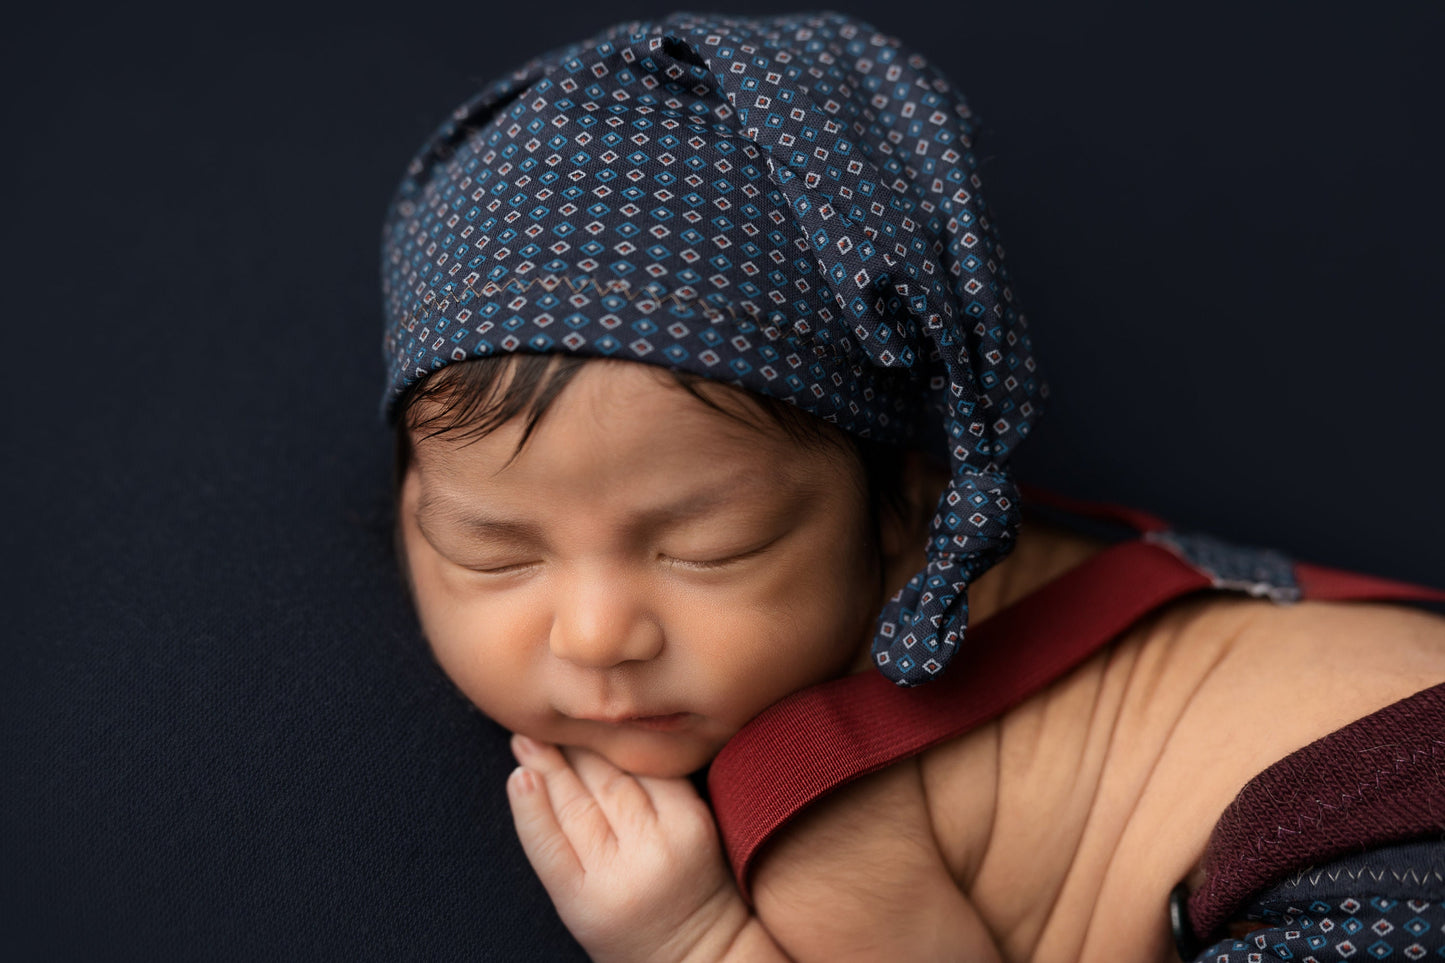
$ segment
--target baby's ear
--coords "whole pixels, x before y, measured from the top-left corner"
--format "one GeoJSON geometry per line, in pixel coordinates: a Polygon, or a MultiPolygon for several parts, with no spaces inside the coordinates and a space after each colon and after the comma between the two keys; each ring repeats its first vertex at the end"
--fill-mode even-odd
{"type": "Polygon", "coordinates": [[[880,555],[882,559],[885,589],[890,596],[925,566],[928,526],[950,477],[946,468],[920,451],[908,450],[901,453],[902,461],[899,477],[898,497],[895,503],[880,505],[878,522],[880,555]]]}

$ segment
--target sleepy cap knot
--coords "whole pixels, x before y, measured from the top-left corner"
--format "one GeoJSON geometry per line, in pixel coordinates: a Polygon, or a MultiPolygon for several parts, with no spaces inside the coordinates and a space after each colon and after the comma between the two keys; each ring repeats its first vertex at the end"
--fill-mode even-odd
{"type": "Polygon", "coordinates": [[[915,686],[936,677],[955,655],[968,624],[968,585],[1010,551],[1019,524],[1019,498],[1013,480],[1003,472],[966,473],[950,480],[930,524],[926,566],[886,603],[872,649],[873,662],[886,677],[900,686],[915,686]]]}

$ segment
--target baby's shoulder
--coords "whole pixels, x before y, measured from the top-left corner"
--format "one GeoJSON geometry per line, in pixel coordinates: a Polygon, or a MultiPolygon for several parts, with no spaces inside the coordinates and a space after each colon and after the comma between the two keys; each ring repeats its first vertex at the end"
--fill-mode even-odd
{"type": "Polygon", "coordinates": [[[1249,606],[1251,618],[1237,648],[1249,657],[1277,661],[1290,660],[1305,648],[1319,651],[1321,646],[1348,664],[1388,669],[1395,667],[1405,674],[1445,662],[1445,617],[1418,607],[1400,604],[1318,600],[1280,605],[1260,603],[1233,603],[1249,606]]]}
{"type": "Polygon", "coordinates": [[[1445,618],[1422,609],[1399,605],[1350,602],[1307,601],[1291,605],[1250,602],[1219,603],[1198,617],[1199,633],[1215,622],[1232,620],[1237,628],[1225,638],[1216,662],[1200,683],[1188,725],[1181,734],[1224,752],[1232,742],[1239,747],[1260,746],[1253,770],[1258,771],[1284,755],[1381,708],[1445,680],[1445,618]]]}

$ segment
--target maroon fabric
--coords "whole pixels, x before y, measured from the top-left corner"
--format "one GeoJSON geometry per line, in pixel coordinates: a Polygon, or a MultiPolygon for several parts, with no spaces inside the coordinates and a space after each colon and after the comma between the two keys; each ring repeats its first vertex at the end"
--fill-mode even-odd
{"type": "Polygon", "coordinates": [[[1042,506],[1060,511],[1077,517],[1118,523],[1139,533],[1165,531],[1171,528],[1168,522],[1152,514],[1139,509],[1107,503],[1098,503],[1073,498],[1020,482],[1019,487],[1026,506],[1042,506]]]}
{"type": "Polygon", "coordinates": [[[1304,563],[1295,563],[1295,574],[1304,598],[1320,600],[1360,600],[1430,602],[1445,603],[1445,591],[1402,583],[1363,574],[1350,572],[1304,563]]]}
{"type": "Polygon", "coordinates": [[[1445,684],[1439,684],[1367,716],[1303,748],[1265,770],[1248,783],[1221,817],[1207,846],[1203,864],[1206,881],[1189,899],[1189,914],[1196,936],[1207,942],[1252,895],[1297,868],[1379,845],[1445,831],[1445,684]]]}

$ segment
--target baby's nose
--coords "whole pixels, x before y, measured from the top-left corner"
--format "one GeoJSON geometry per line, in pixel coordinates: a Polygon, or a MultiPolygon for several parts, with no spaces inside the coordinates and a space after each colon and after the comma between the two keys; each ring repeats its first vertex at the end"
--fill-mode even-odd
{"type": "Polygon", "coordinates": [[[573,585],[557,602],[549,640],[550,650],[555,657],[577,665],[592,668],[608,668],[624,662],[650,660],[659,654],[663,645],[663,635],[660,624],[632,587],[617,581],[590,579],[573,585]]]}

